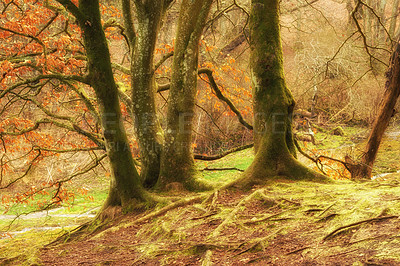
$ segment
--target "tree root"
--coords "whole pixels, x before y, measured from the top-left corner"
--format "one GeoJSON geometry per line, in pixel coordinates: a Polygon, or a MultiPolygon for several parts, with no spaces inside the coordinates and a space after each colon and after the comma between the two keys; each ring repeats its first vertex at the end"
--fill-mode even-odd
{"type": "MultiPolygon", "coordinates": [[[[197,202],[201,202],[207,196],[205,195],[199,195],[201,196],[197,196],[189,198],[185,198],[178,201],[172,203],[158,210],[152,212],[140,218],[139,218],[132,222],[122,222],[118,225],[118,229],[130,227],[160,216],[168,212],[169,211],[174,209],[180,207],[192,204],[197,202]]],[[[97,238],[101,237],[105,233],[114,231],[116,230],[112,227],[105,230],[100,234],[96,235],[96,239],[97,238]]]]}
{"type": "Polygon", "coordinates": [[[206,204],[210,203],[209,204],[206,208],[208,212],[209,212],[215,209],[216,207],[216,202],[218,198],[219,191],[217,190],[209,196],[202,204],[206,204]]]}
{"type": "Polygon", "coordinates": [[[255,224],[257,223],[266,221],[274,217],[278,216],[287,211],[289,210],[283,210],[285,211],[281,211],[277,213],[270,215],[267,216],[259,219],[251,219],[243,222],[244,225],[248,225],[255,224]]]}
{"type": "Polygon", "coordinates": [[[201,266],[211,266],[212,264],[212,252],[211,250],[207,250],[205,253],[205,254],[201,262],[201,266]]]}
{"type": "Polygon", "coordinates": [[[264,242],[272,237],[273,237],[283,230],[283,228],[279,228],[279,229],[272,233],[264,237],[252,239],[251,241],[248,241],[241,244],[237,249],[238,249],[248,243],[251,245],[249,247],[241,251],[234,256],[236,257],[249,251],[250,251],[260,245],[264,250],[264,246],[263,242],[264,242]]]}
{"type": "Polygon", "coordinates": [[[390,219],[397,218],[400,216],[383,216],[385,217],[380,217],[363,220],[358,222],[352,223],[348,225],[342,226],[336,229],[327,235],[323,238],[323,241],[325,241],[330,238],[337,234],[339,232],[345,229],[358,225],[366,223],[380,221],[390,219]]]}
{"type": "Polygon", "coordinates": [[[229,224],[233,223],[233,220],[236,214],[238,213],[242,206],[252,199],[257,195],[260,195],[264,189],[260,189],[255,191],[254,192],[247,196],[239,202],[236,206],[229,214],[221,224],[213,231],[209,234],[208,239],[210,239],[215,238],[219,236],[221,232],[224,228],[226,226],[229,224]]]}

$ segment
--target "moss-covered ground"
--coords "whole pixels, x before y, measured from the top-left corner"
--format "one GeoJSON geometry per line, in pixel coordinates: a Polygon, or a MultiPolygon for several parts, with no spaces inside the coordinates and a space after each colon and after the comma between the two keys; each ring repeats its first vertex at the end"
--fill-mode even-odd
{"type": "MultiPolygon", "coordinates": [[[[388,134],[383,143],[377,159],[375,173],[392,173],[367,182],[356,182],[341,180],[331,184],[323,184],[277,180],[264,187],[254,187],[251,191],[222,190],[199,194],[186,194],[179,192],[182,199],[190,199],[181,204],[175,202],[144,213],[127,215],[116,225],[98,234],[92,235],[78,241],[44,247],[62,233],[67,233],[77,225],[92,219],[96,207],[100,206],[105,196],[104,188],[94,188],[85,195],[75,197],[74,204],[50,211],[47,215],[37,217],[21,216],[11,224],[9,217],[0,221],[2,233],[0,241],[0,264],[9,265],[178,265],[241,265],[245,264],[260,265],[400,265],[400,174],[396,173],[400,165],[400,138],[395,134],[388,134]]],[[[341,158],[344,154],[358,156],[368,130],[353,128],[344,128],[346,135],[342,137],[321,133],[316,134],[317,144],[302,144],[305,152],[323,152],[328,155],[341,158]]],[[[234,179],[251,163],[253,152],[249,149],[229,155],[220,160],[211,162],[198,162],[197,166],[205,178],[221,185],[234,179]],[[237,168],[224,171],[219,168],[237,168]],[[209,171],[216,168],[220,170],[209,171]]],[[[31,207],[15,206],[6,215],[13,215],[27,211],[31,207]]],[[[313,165],[304,158],[299,158],[305,163],[313,165]]]]}

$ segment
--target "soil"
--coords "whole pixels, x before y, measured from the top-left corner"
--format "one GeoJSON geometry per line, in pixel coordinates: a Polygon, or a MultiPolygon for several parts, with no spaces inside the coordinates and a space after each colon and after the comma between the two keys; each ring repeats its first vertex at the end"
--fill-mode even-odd
{"type": "Polygon", "coordinates": [[[51,245],[41,250],[40,259],[43,265],[221,265],[400,265],[400,220],[398,216],[400,208],[400,182],[393,176],[384,180],[363,183],[339,182],[334,184],[296,183],[275,183],[263,188],[256,188],[245,193],[238,191],[221,191],[204,196],[203,200],[172,209],[162,215],[144,219],[144,215],[152,214],[152,212],[128,215],[118,224],[103,231],[65,244],[51,245]]]}

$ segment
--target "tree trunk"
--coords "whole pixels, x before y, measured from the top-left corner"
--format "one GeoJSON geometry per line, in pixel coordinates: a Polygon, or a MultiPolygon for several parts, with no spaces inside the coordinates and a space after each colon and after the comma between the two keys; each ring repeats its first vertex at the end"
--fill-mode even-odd
{"type": "Polygon", "coordinates": [[[167,125],[161,163],[161,173],[156,187],[163,189],[168,183],[176,182],[180,183],[187,189],[191,190],[200,188],[200,183],[195,180],[194,176],[195,172],[192,145],[192,132],[197,86],[197,71],[198,65],[199,43],[203,28],[213,0],[183,0],[181,6],[177,32],[176,37],[173,64],[173,69],[169,94],[169,98],[167,116],[167,125]]]}
{"type": "Polygon", "coordinates": [[[146,202],[150,200],[149,196],[142,187],[138,173],[135,167],[130,148],[121,118],[121,112],[118,97],[118,92],[113,75],[108,46],[101,23],[100,17],[99,4],[98,0],[80,0],[79,5],[79,10],[83,14],[83,18],[79,22],[83,32],[84,43],[86,50],[88,61],[88,79],[96,94],[102,121],[102,127],[108,156],[111,168],[111,178],[109,195],[103,206],[102,212],[106,211],[108,207],[117,206],[121,206],[124,208],[130,208],[133,204],[146,202]]]}
{"type": "Polygon", "coordinates": [[[362,179],[366,178],[370,180],[372,172],[372,168],[384,133],[389,124],[391,117],[394,115],[396,103],[400,94],[400,42],[398,41],[390,61],[389,69],[386,75],[388,77],[385,85],[386,89],[382,100],[380,106],[377,117],[376,117],[371,130],[364,153],[359,163],[350,167],[352,179],[362,179]]]}
{"type": "Polygon", "coordinates": [[[399,0],[394,0],[394,2],[392,8],[390,19],[390,21],[389,34],[392,39],[395,39],[395,34],[396,30],[397,20],[399,4],[399,0]]]}
{"type": "Polygon", "coordinates": [[[263,183],[269,178],[280,176],[297,180],[328,180],[326,177],[300,164],[296,159],[296,153],[292,131],[292,118],[295,102],[291,93],[286,85],[283,70],[283,59],[279,23],[279,0],[252,0],[250,19],[250,51],[251,55],[250,62],[253,93],[254,121],[254,136],[256,151],[255,159],[238,182],[244,186],[263,183]]]}
{"type": "Polygon", "coordinates": [[[155,99],[156,89],[154,75],[154,54],[158,33],[161,26],[161,21],[167,8],[164,0],[156,0],[143,2],[136,0],[135,4],[138,23],[137,34],[132,53],[131,75],[132,79],[132,91],[133,111],[135,119],[135,128],[139,146],[142,166],[140,176],[145,187],[153,187],[157,181],[160,170],[160,156],[163,139],[163,135],[161,127],[157,117],[155,99]]]}

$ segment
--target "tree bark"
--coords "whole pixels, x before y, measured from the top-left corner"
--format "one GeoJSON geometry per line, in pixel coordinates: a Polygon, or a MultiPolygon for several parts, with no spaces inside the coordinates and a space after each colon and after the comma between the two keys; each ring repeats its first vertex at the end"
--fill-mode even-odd
{"type": "Polygon", "coordinates": [[[135,167],[134,162],[121,117],[121,112],[118,97],[118,90],[113,75],[107,41],[102,27],[98,0],[79,0],[79,10],[83,16],[79,21],[80,26],[83,32],[84,43],[87,55],[88,63],[88,79],[95,92],[99,106],[99,110],[102,121],[102,128],[111,169],[111,177],[110,188],[108,197],[103,206],[102,212],[106,211],[108,207],[121,206],[124,208],[129,208],[138,203],[148,202],[150,199],[149,195],[142,187],[138,173],[135,167]]]}
{"type": "Polygon", "coordinates": [[[372,168],[376,158],[380,143],[381,143],[384,133],[389,124],[391,118],[395,112],[395,106],[400,94],[400,41],[397,41],[397,44],[391,58],[388,71],[386,74],[387,80],[385,85],[386,89],[382,100],[380,106],[377,117],[376,117],[371,130],[364,153],[359,163],[356,164],[351,167],[351,175],[352,179],[370,179],[372,174],[372,168]]]}
{"type": "Polygon", "coordinates": [[[244,186],[263,183],[270,178],[278,176],[298,180],[315,180],[324,181],[328,178],[300,164],[296,159],[296,153],[292,130],[292,119],[295,102],[291,93],[286,85],[283,70],[283,58],[279,24],[279,0],[252,0],[250,19],[250,57],[251,76],[253,91],[254,123],[254,136],[256,153],[255,159],[238,182],[244,186]]]}
{"type": "Polygon", "coordinates": [[[153,187],[157,181],[160,170],[160,157],[163,138],[163,133],[157,116],[155,100],[156,86],[154,76],[154,53],[158,35],[161,25],[161,21],[164,16],[167,9],[167,3],[163,0],[144,1],[134,0],[138,23],[136,40],[132,47],[135,47],[132,51],[132,62],[131,66],[133,113],[135,120],[135,129],[139,146],[142,165],[140,176],[145,187],[153,187]]]}
{"type": "Polygon", "coordinates": [[[399,0],[394,0],[394,2],[392,8],[390,19],[390,21],[389,34],[392,39],[395,39],[395,35],[397,22],[397,18],[399,5],[399,0]]]}
{"type": "Polygon", "coordinates": [[[171,80],[167,116],[167,124],[161,162],[161,173],[156,187],[163,189],[168,183],[177,182],[182,183],[185,188],[190,190],[199,189],[201,185],[195,179],[195,174],[192,144],[192,131],[195,105],[197,88],[197,77],[199,46],[199,41],[213,0],[183,0],[181,6],[177,33],[176,35],[173,64],[173,70],[171,80]]]}

